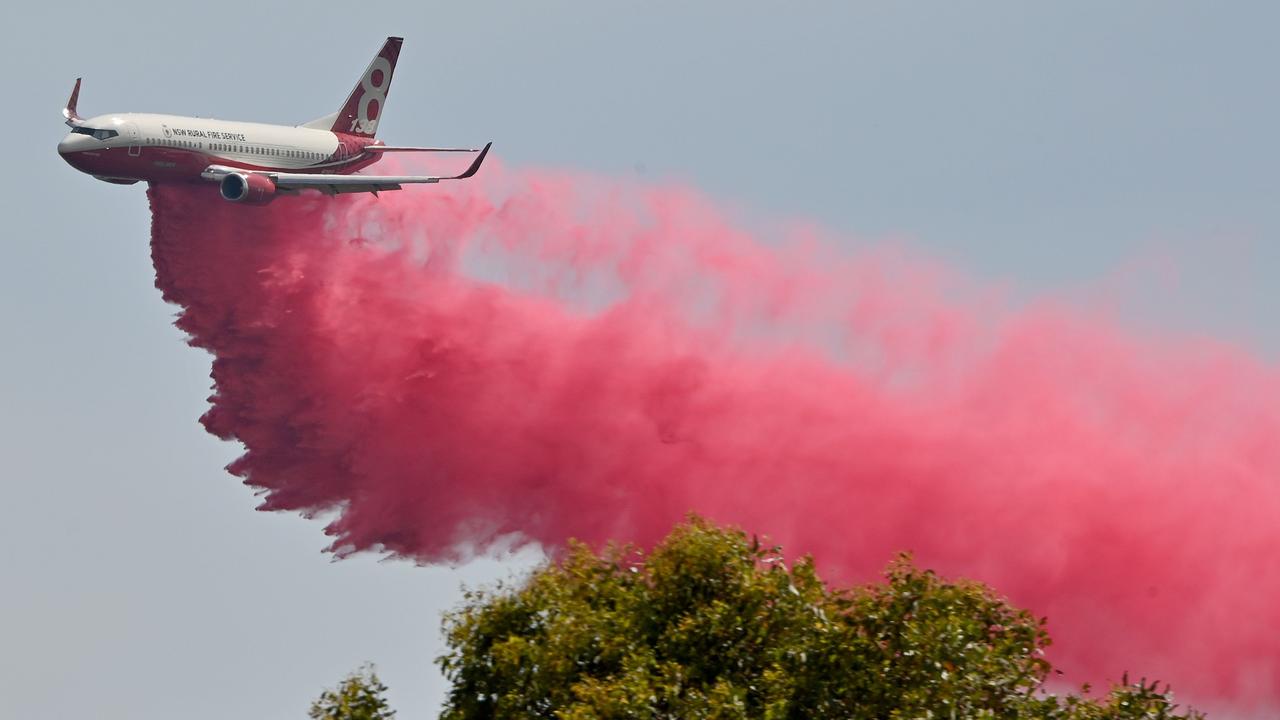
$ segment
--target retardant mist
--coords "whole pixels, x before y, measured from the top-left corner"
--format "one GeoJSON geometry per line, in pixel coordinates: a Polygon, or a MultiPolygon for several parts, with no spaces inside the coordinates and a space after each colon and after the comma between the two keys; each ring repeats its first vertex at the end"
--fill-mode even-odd
{"type": "Polygon", "coordinates": [[[756,238],[689,191],[638,187],[570,175],[525,174],[488,167],[475,181],[368,198],[284,198],[262,209],[226,203],[207,187],[152,187],[153,251],[159,289],[182,309],[177,325],[213,355],[214,394],[203,424],[218,437],[242,442],[246,451],[229,469],[261,492],[264,510],[337,513],[327,529],[339,554],[370,549],[432,563],[513,535],[554,549],[567,539],[653,541],[690,510],[767,534],[793,552],[814,553],[826,575],[843,580],[868,580],[899,550],[946,574],[981,579],[1050,620],[1054,660],[1074,683],[1118,677],[1125,669],[1171,681],[1185,701],[1265,712],[1280,693],[1280,371],[1240,349],[1208,342],[1134,335],[1094,313],[1047,301],[1014,306],[939,266],[891,249],[842,250],[810,228],[756,238]]]}

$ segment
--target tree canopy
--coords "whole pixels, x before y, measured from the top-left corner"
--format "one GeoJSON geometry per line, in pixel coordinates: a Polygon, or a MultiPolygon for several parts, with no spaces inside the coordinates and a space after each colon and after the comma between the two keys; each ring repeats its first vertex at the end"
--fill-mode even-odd
{"type": "Polygon", "coordinates": [[[888,565],[884,583],[848,588],[830,588],[819,578],[809,557],[789,564],[779,548],[766,545],[736,529],[720,528],[693,516],[646,556],[630,546],[611,546],[599,552],[575,542],[560,561],[547,564],[521,584],[468,592],[462,606],[444,617],[448,651],[437,660],[452,685],[442,717],[448,720],[491,718],[787,718],[1019,718],[1081,720],[1200,718],[1194,711],[1179,711],[1168,692],[1154,683],[1125,681],[1100,699],[1081,695],[1054,696],[1043,689],[1051,668],[1043,653],[1050,642],[1043,622],[974,581],[948,582],[903,556],[888,565]]]}
{"type": "Polygon", "coordinates": [[[325,690],[318,699],[313,702],[308,715],[313,720],[392,720],[395,714],[394,710],[390,709],[383,695],[388,688],[380,681],[372,665],[367,665],[348,675],[334,690],[325,690]]]}

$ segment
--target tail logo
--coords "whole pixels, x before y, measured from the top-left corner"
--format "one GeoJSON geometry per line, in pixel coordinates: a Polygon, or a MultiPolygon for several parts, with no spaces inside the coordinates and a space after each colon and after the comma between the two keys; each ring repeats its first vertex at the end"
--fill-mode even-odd
{"type": "Polygon", "coordinates": [[[350,131],[371,135],[375,134],[380,113],[385,102],[391,76],[392,66],[386,58],[379,56],[373,61],[361,82],[362,95],[359,103],[357,117],[352,119],[350,131]]]}

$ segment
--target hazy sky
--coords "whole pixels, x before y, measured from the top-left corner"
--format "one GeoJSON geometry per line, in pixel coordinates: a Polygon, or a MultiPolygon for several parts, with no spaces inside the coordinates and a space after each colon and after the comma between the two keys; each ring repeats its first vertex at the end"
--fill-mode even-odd
{"type": "Polygon", "coordinates": [[[1280,105],[1276,85],[1280,7],[1272,3],[1084,2],[1048,3],[431,3],[415,2],[275,4],[223,0],[211,3],[38,3],[4,11],[9,33],[2,47],[14,160],[0,182],[10,223],[0,268],[0,449],[4,458],[0,615],[0,718],[297,718],[319,691],[365,660],[378,662],[402,718],[431,716],[445,692],[431,659],[440,652],[439,611],[458,602],[460,582],[485,583],[522,563],[483,562],[457,570],[360,559],[330,563],[320,522],[255,512],[252,494],[221,469],[239,450],[206,435],[197,422],[209,393],[209,356],[185,346],[153,284],[144,187],[115,187],[78,174],[60,160],[54,146],[66,131],[58,114],[76,76],[84,75],[80,113],[152,111],[285,123],[300,123],[335,110],[387,34],[406,37],[380,138],[400,144],[471,144],[490,139],[509,166],[550,166],[692,184],[729,205],[769,219],[812,218],[859,242],[897,238],[1022,295],[1061,291],[1082,297],[1122,276],[1133,318],[1228,339],[1276,356],[1280,255],[1280,105]]]}

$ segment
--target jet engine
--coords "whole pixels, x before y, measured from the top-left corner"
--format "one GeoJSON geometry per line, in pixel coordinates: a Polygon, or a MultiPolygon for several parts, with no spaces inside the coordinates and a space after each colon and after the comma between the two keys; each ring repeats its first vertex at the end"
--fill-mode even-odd
{"type": "Polygon", "coordinates": [[[276,185],[272,180],[265,176],[253,173],[230,173],[223,177],[220,183],[220,191],[221,197],[229,201],[255,205],[264,205],[272,201],[276,194],[276,185]]]}

